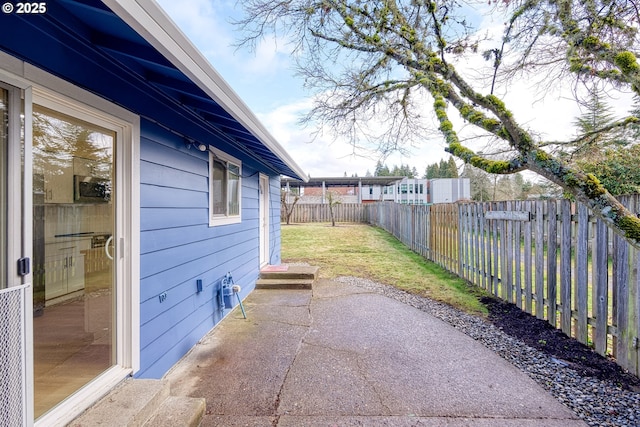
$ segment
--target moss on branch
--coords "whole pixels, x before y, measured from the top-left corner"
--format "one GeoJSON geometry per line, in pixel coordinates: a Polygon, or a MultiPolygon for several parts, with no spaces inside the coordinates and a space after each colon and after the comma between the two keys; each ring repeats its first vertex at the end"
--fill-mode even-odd
{"type": "Polygon", "coordinates": [[[637,62],[636,56],[632,52],[626,51],[617,54],[614,59],[614,63],[617,65],[624,74],[628,74],[637,73],[640,69],[640,67],[637,62]]]}
{"type": "Polygon", "coordinates": [[[636,217],[632,216],[624,216],[618,221],[618,225],[628,239],[632,239],[636,241],[640,241],[640,219],[636,217]]]}

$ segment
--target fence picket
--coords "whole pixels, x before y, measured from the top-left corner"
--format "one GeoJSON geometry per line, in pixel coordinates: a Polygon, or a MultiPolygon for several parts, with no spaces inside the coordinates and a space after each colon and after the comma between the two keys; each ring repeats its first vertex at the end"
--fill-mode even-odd
{"type": "MultiPolygon", "coordinates": [[[[513,233],[513,221],[502,221],[503,230],[506,233],[502,236],[505,249],[505,263],[503,283],[504,290],[504,295],[503,299],[508,302],[513,303],[513,254],[514,250],[513,233]]],[[[509,200],[506,204],[506,211],[512,211],[512,204],[509,200]]]]}
{"type": "Polygon", "coordinates": [[[566,334],[571,336],[572,324],[571,280],[571,212],[571,203],[567,200],[561,200],[561,213],[562,217],[561,228],[560,270],[561,314],[561,330],[566,334]]]}
{"type": "Polygon", "coordinates": [[[588,342],[587,313],[588,287],[588,269],[587,265],[588,249],[588,210],[585,205],[579,204],[577,208],[577,232],[575,248],[576,248],[575,260],[576,266],[575,292],[576,296],[576,307],[577,313],[575,338],[585,344],[588,342]]]}
{"type": "Polygon", "coordinates": [[[488,279],[489,281],[487,262],[487,256],[488,240],[486,236],[486,232],[485,228],[486,222],[484,216],[486,205],[482,203],[478,205],[478,217],[480,241],[479,245],[480,255],[481,271],[482,277],[481,275],[482,285],[483,289],[488,290],[488,279]]]}
{"type": "MultiPolygon", "coordinates": [[[[515,303],[518,308],[522,308],[522,277],[521,270],[522,264],[521,255],[522,257],[521,240],[522,237],[521,232],[521,221],[515,221],[513,226],[514,232],[513,242],[514,246],[515,279],[514,283],[515,291],[515,303]]],[[[518,201],[515,204],[515,210],[519,212],[523,212],[522,202],[518,201]]]]}
{"type": "Polygon", "coordinates": [[[557,323],[557,204],[555,200],[548,201],[548,216],[547,261],[547,307],[548,305],[547,319],[552,326],[556,327],[557,323]]]}
{"type": "Polygon", "coordinates": [[[478,286],[482,286],[482,279],[481,274],[482,268],[480,264],[480,255],[481,251],[480,246],[480,227],[479,214],[480,205],[476,204],[472,204],[471,206],[473,218],[473,227],[474,231],[473,240],[473,245],[474,247],[472,252],[474,255],[474,270],[473,283],[478,286]]]}
{"type": "MultiPolygon", "coordinates": [[[[499,275],[498,271],[499,263],[500,258],[498,248],[498,220],[491,220],[492,229],[492,233],[491,237],[493,246],[492,245],[493,254],[496,255],[490,258],[493,260],[492,267],[492,288],[494,296],[498,296],[499,288],[499,275]]],[[[495,203],[492,203],[494,210],[498,210],[498,209],[495,203]]]]}
{"type": "Polygon", "coordinates": [[[535,314],[539,319],[544,319],[544,246],[544,204],[541,202],[536,202],[536,212],[535,216],[536,220],[535,248],[535,314]]]}

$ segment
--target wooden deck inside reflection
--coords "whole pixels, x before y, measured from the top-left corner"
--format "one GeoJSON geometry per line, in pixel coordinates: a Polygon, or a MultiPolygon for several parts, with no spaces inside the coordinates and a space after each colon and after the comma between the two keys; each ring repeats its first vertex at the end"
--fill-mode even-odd
{"type": "Polygon", "coordinates": [[[111,278],[110,270],[104,270],[86,275],[85,281],[87,285],[80,296],[45,308],[42,314],[34,317],[34,370],[35,418],[39,417],[84,386],[115,363],[113,303],[113,293],[110,286],[111,278]]]}

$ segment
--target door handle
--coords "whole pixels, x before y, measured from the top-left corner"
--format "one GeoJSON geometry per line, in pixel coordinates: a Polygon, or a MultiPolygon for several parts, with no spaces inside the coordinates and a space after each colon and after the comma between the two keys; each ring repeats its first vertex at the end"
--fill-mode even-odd
{"type": "Polygon", "coordinates": [[[109,253],[109,245],[112,241],[113,239],[113,235],[107,239],[107,240],[104,247],[106,255],[110,260],[113,260],[113,256],[109,253]]]}

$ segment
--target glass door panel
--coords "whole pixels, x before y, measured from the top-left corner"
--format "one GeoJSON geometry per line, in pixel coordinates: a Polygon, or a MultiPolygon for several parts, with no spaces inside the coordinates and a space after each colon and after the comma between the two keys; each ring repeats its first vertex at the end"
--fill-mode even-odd
{"type": "Polygon", "coordinates": [[[112,131],[44,107],[33,105],[33,185],[34,347],[35,418],[39,417],[116,363],[115,310],[115,292],[112,238],[114,231],[114,151],[116,134],[112,131]]]}

